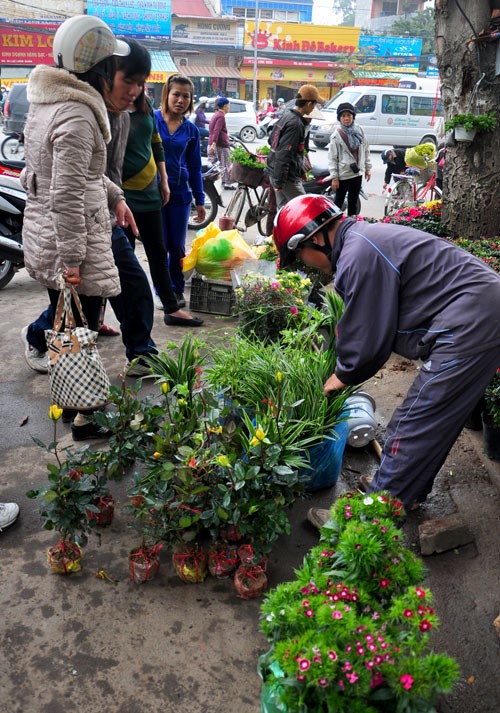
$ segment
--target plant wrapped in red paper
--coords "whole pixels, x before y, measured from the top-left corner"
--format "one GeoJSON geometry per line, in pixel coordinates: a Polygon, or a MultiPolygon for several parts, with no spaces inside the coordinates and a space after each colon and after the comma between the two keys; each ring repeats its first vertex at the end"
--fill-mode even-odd
{"type": "Polygon", "coordinates": [[[226,579],[233,573],[239,561],[235,546],[224,542],[213,542],[208,549],[208,568],[211,575],[220,579],[226,579]]]}
{"type": "Polygon", "coordinates": [[[174,548],[172,558],[172,562],[175,570],[180,579],[187,583],[198,583],[204,581],[208,572],[207,559],[207,553],[199,543],[193,543],[179,542],[174,548]]]}
{"type": "Polygon", "coordinates": [[[130,551],[129,556],[129,578],[136,583],[141,583],[152,579],[157,573],[160,566],[159,553],[163,545],[159,544],[149,547],[143,542],[141,546],[130,551]]]}

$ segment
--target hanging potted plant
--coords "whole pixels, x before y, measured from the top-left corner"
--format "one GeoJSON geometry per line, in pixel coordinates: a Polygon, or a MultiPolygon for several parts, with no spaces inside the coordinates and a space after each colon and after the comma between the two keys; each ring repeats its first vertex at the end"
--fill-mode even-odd
{"type": "Polygon", "coordinates": [[[493,131],[497,124],[497,119],[494,112],[488,112],[484,114],[476,114],[470,113],[458,114],[451,119],[445,122],[445,131],[453,130],[456,142],[471,142],[475,137],[476,133],[493,131]]]}
{"type": "Polygon", "coordinates": [[[56,438],[57,421],[62,417],[62,410],[53,404],[49,410],[49,416],[53,423],[54,433],[54,441],[47,446],[36,438],[34,441],[56,457],[56,464],[47,464],[49,485],[41,489],[27,491],[27,497],[40,499],[42,503],[39,510],[45,529],[59,531],[60,541],[48,550],[48,562],[51,569],[57,573],[66,574],[77,572],[81,569],[81,546],[86,544],[90,527],[89,514],[99,512],[94,503],[96,495],[96,485],[94,479],[74,462],[81,460],[69,451],[59,449],[56,438]]]}
{"type": "Polygon", "coordinates": [[[482,416],[483,420],[483,434],[485,450],[486,454],[491,460],[500,461],[500,370],[497,370],[495,375],[484,392],[484,403],[482,416]]]}

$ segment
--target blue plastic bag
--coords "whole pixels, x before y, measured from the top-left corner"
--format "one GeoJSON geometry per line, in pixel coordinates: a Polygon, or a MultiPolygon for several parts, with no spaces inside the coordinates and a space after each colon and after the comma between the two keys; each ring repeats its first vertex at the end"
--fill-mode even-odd
{"type": "Polygon", "coordinates": [[[345,420],[338,423],[335,427],[334,431],[319,444],[309,449],[308,453],[311,469],[303,469],[302,474],[310,474],[310,479],[306,486],[306,491],[314,491],[333,486],[337,482],[342,465],[343,455],[349,431],[349,423],[345,420]]]}

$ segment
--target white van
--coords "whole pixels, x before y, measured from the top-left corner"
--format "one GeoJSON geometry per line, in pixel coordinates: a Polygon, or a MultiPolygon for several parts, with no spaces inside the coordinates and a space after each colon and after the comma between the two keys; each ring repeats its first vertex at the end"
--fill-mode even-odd
{"type": "Polygon", "coordinates": [[[429,141],[437,142],[435,130],[436,118],[443,115],[441,100],[435,91],[373,86],[350,86],[344,88],[320,110],[326,116],[324,121],[314,121],[311,125],[310,136],[317,147],[324,148],[328,145],[332,131],[337,125],[336,108],[340,103],[349,102],[357,109],[356,122],[363,127],[366,136],[370,145],[388,145],[406,147],[414,146],[429,141]]]}

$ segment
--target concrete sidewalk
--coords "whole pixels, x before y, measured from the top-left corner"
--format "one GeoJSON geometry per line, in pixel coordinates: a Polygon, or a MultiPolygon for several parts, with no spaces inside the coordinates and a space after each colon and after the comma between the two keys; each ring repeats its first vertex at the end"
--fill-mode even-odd
{"type": "MultiPolygon", "coordinates": [[[[52,434],[47,412],[49,403],[47,378],[29,370],[23,359],[19,330],[46,306],[45,292],[22,272],[0,294],[0,319],[5,331],[0,350],[2,364],[0,402],[2,425],[0,472],[0,500],[16,500],[22,508],[18,522],[0,534],[2,624],[0,628],[0,710],[12,713],[92,713],[104,709],[112,713],[138,713],[168,711],[183,713],[258,713],[260,698],[260,682],[256,672],[257,658],[267,645],[258,628],[260,601],[238,600],[231,582],[208,579],[200,585],[186,585],[176,577],[166,552],[162,552],[160,573],[154,581],[138,586],[127,580],[127,554],[138,538],[119,509],[125,502],[129,479],[112,487],[118,505],[112,526],[91,537],[85,552],[82,573],[66,578],[49,573],[45,558],[46,548],[57,540],[55,534],[41,530],[35,503],[25,498],[25,491],[45,484],[47,456],[32,440],[32,435],[48,443],[52,434]],[[102,567],[115,583],[96,578],[95,573],[102,567]]],[[[461,664],[463,677],[455,693],[440,706],[440,713],[497,713],[499,688],[498,641],[492,622],[500,611],[498,592],[498,567],[500,560],[499,494],[493,482],[500,483],[500,466],[484,458],[479,433],[464,432],[443,468],[427,505],[410,516],[403,530],[409,546],[418,548],[417,528],[420,521],[458,511],[474,533],[475,544],[425,560],[441,626],[435,638],[436,648],[455,656],[461,664]]],[[[376,469],[376,457],[370,449],[348,450],[344,457],[342,476],[336,486],[295,504],[290,513],[292,533],[278,542],[269,561],[270,586],[291,578],[306,552],[317,542],[317,534],[304,520],[309,506],[329,506],[337,492],[357,485],[360,473],[376,469]]],[[[394,359],[364,388],[376,398],[380,439],[387,419],[413,377],[416,366],[404,360],[394,359]]],[[[110,374],[116,382],[125,359],[120,337],[101,340],[100,348],[110,374]]],[[[224,340],[234,327],[234,320],[206,315],[206,323],[197,335],[224,340]]],[[[187,331],[165,327],[157,310],[154,335],[160,348],[169,340],[181,341],[187,331]]],[[[69,427],[63,426],[64,442],[70,443],[69,427]]],[[[108,323],[116,324],[110,310],[108,323]]]]}

